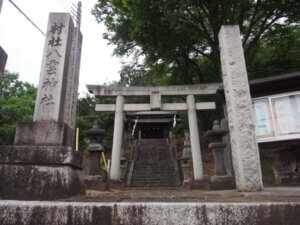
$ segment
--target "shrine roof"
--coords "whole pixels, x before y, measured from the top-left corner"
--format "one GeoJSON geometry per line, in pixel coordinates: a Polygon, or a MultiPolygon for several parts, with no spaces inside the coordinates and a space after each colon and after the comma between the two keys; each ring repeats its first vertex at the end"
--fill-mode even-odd
{"type": "MultiPolygon", "coordinates": [[[[298,91],[300,90],[300,71],[290,73],[273,76],[251,80],[249,82],[251,96],[252,98],[270,95],[283,93],[287,92],[298,91]]],[[[224,92],[223,85],[221,85],[218,90],[217,92],[223,96],[224,96],[224,92]]]]}

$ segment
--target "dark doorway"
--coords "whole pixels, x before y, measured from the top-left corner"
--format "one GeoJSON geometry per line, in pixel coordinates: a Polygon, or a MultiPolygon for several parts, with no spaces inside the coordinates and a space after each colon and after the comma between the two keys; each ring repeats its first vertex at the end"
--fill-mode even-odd
{"type": "Polygon", "coordinates": [[[155,139],[164,138],[164,126],[160,124],[145,124],[141,125],[141,138],[144,139],[155,139]]]}

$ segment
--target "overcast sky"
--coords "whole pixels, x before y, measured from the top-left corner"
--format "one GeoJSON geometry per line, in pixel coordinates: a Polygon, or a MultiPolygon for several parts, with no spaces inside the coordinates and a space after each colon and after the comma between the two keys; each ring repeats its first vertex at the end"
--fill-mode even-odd
{"type": "MultiPolygon", "coordinates": [[[[6,69],[12,72],[19,72],[21,80],[30,82],[37,86],[38,82],[41,64],[44,41],[44,36],[20,14],[17,10],[8,0],[4,0],[0,17],[0,44],[8,55],[8,60],[6,65],[6,69]]],[[[82,22],[81,29],[83,36],[83,43],[81,60],[80,81],[79,90],[81,94],[87,93],[86,84],[102,84],[110,81],[119,80],[120,59],[112,55],[113,50],[113,46],[108,46],[106,41],[102,37],[102,33],[106,31],[104,25],[96,23],[94,17],[90,14],[91,9],[97,1],[95,0],[82,0],[82,22]]],[[[46,33],[47,21],[49,12],[67,12],[67,7],[72,3],[77,4],[77,1],[71,0],[12,0],[46,33]]]]}

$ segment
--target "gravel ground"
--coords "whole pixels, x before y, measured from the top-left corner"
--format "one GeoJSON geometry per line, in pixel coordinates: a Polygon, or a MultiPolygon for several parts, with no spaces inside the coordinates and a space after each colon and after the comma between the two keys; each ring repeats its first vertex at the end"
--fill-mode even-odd
{"type": "Polygon", "coordinates": [[[143,190],[119,190],[101,191],[87,190],[86,196],[78,196],[62,200],[68,202],[72,201],[83,202],[226,202],[296,202],[300,202],[300,187],[269,187],[259,192],[239,192],[235,190],[221,191],[204,191],[198,190],[176,189],[159,190],[155,189],[143,190]]]}

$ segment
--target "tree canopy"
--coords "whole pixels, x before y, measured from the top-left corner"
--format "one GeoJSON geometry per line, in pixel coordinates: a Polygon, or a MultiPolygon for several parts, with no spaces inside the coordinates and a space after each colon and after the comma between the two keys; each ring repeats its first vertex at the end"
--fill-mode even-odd
{"type": "Polygon", "coordinates": [[[239,25],[242,36],[242,41],[250,75],[254,77],[273,75],[277,73],[294,71],[300,69],[299,56],[299,39],[300,1],[294,0],[146,0],[99,0],[93,11],[98,22],[103,22],[108,29],[104,36],[110,43],[116,46],[114,53],[119,56],[126,56],[131,55],[131,62],[124,65],[121,74],[121,81],[128,85],[154,85],[158,83],[165,84],[189,84],[216,81],[220,79],[220,63],[218,33],[222,25],[235,24],[239,25]]]}
{"type": "Polygon", "coordinates": [[[17,73],[13,73],[5,72],[3,81],[2,85],[2,89],[0,93],[0,145],[8,145],[13,144],[16,126],[17,123],[23,121],[32,121],[33,114],[36,95],[36,88],[31,84],[18,80],[19,75],[17,73]]]}

